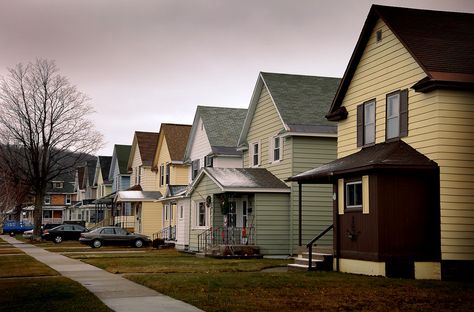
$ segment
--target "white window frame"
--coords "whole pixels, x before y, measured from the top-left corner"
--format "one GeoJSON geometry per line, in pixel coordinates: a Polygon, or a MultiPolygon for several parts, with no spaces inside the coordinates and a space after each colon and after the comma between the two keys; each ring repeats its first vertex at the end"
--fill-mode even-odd
{"type": "MultiPolygon", "coordinates": [[[[363,205],[363,189],[362,180],[356,180],[354,181],[350,181],[345,183],[345,209],[349,210],[354,209],[362,209],[363,205]],[[356,186],[356,185],[360,187],[360,204],[353,204],[349,203],[350,196],[349,195],[350,190],[348,189],[352,186],[356,186]]],[[[357,194],[357,192],[354,193],[357,194]]],[[[356,198],[355,195],[354,198],[356,198]]],[[[355,187],[354,190],[355,192],[355,187]]]]}
{"type": "Polygon", "coordinates": [[[180,220],[184,219],[184,209],[183,205],[180,205],[179,208],[179,218],[180,220]]]}
{"type": "Polygon", "coordinates": [[[394,139],[400,137],[400,91],[392,94],[387,95],[386,100],[386,140],[394,139]]]}
{"type": "Polygon", "coordinates": [[[71,194],[66,194],[65,197],[65,203],[66,205],[70,205],[72,201],[72,197],[71,194]]]}
{"type": "Polygon", "coordinates": [[[273,136],[269,138],[269,146],[268,153],[269,163],[277,163],[283,160],[283,138],[279,136],[273,136]],[[275,154],[278,150],[278,158],[275,157],[275,154]]]}
{"type": "Polygon", "coordinates": [[[375,100],[372,100],[365,103],[364,104],[364,134],[363,132],[364,138],[363,137],[364,142],[364,145],[372,144],[375,143],[375,130],[376,104],[375,100]],[[372,107],[372,111],[368,110],[372,107]],[[368,137],[371,135],[373,137],[368,137]]]}
{"type": "Polygon", "coordinates": [[[165,181],[164,174],[164,172],[165,168],[163,162],[160,166],[160,170],[159,168],[160,174],[160,186],[163,186],[165,181]]]}
{"type": "Polygon", "coordinates": [[[45,205],[50,205],[51,203],[51,195],[44,195],[43,202],[45,205]]]}
{"type": "Polygon", "coordinates": [[[196,229],[201,229],[208,228],[210,223],[209,210],[207,206],[206,205],[205,201],[200,201],[198,202],[194,202],[194,208],[193,219],[194,217],[193,224],[193,228],[196,229]],[[200,210],[201,208],[204,209],[204,225],[200,223],[200,215],[202,214],[200,210]]]}
{"type": "Polygon", "coordinates": [[[260,166],[261,162],[261,146],[260,141],[256,141],[256,142],[251,143],[251,148],[249,149],[250,167],[256,167],[260,166]],[[255,150],[257,150],[257,153],[255,153],[255,150]],[[255,164],[255,160],[257,160],[257,161],[255,164]]]}
{"type": "Polygon", "coordinates": [[[53,187],[56,188],[63,188],[63,182],[53,182],[53,187]]]}
{"type": "Polygon", "coordinates": [[[196,159],[192,161],[191,168],[191,175],[193,181],[197,176],[199,172],[200,166],[200,160],[198,159],[196,159]]]}

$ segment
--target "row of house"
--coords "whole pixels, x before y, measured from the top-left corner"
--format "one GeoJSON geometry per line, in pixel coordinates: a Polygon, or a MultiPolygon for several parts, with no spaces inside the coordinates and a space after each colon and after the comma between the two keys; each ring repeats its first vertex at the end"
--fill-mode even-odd
{"type": "MultiPolygon", "coordinates": [[[[131,145],[115,145],[112,156],[100,156],[77,170],[73,190],[63,203],[78,201],[76,205],[70,204],[62,217],[66,220],[82,219],[90,223],[105,222],[173,242],[179,250],[227,254],[241,248],[266,255],[292,255],[300,253],[305,245],[321,232],[328,232],[316,243],[332,247],[334,269],[345,272],[386,276],[444,279],[473,277],[474,245],[474,66],[474,14],[409,9],[373,5],[369,13],[343,78],[335,78],[269,73],[259,73],[248,109],[198,106],[192,125],[162,124],[158,132],[135,132],[131,145]]],[[[51,218],[60,216],[51,209],[51,218]]]]}

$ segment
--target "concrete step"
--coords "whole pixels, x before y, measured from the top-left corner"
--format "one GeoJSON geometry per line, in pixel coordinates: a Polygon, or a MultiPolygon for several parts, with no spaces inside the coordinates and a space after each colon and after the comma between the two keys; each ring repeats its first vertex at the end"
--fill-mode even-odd
{"type": "Polygon", "coordinates": [[[306,271],[308,270],[308,266],[307,265],[297,264],[288,264],[288,271],[306,271]]]}
{"type": "MultiPolygon", "coordinates": [[[[332,257],[334,255],[327,253],[313,252],[312,254],[312,258],[315,259],[323,260],[328,257],[332,257]]],[[[298,258],[305,258],[305,259],[309,258],[309,252],[304,252],[300,255],[298,255],[298,258]]]]}
{"type": "MultiPolygon", "coordinates": [[[[307,268],[309,261],[309,259],[305,258],[295,258],[295,259],[294,263],[297,264],[305,265],[307,268]]],[[[312,262],[312,266],[315,267],[316,267],[318,263],[322,263],[325,261],[322,259],[314,259],[313,257],[312,262]]]]}

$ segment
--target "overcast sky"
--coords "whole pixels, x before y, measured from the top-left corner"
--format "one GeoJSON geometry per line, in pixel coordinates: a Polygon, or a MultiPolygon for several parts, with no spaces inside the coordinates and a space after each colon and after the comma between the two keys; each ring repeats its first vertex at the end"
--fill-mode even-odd
{"type": "Polygon", "coordinates": [[[428,9],[469,12],[474,13],[474,0],[381,0],[377,1],[355,0],[233,0],[157,0],[153,1],[93,0],[46,0],[14,1],[0,0],[0,75],[5,75],[6,69],[20,62],[34,61],[37,57],[55,60],[62,74],[68,77],[72,83],[89,96],[96,112],[92,117],[107,142],[98,154],[112,155],[113,144],[131,144],[135,130],[158,131],[161,122],[192,124],[196,105],[221,106],[247,108],[259,71],[339,77],[343,74],[372,3],[428,9]]]}

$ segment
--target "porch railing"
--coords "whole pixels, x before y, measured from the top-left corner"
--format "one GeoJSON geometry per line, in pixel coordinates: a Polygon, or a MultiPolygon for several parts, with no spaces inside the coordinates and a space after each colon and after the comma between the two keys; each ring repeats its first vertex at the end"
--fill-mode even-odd
{"type": "Polygon", "coordinates": [[[198,235],[198,252],[204,252],[208,250],[213,247],[220,245],[255,245],[255,229],[252,227],[243,228],[241,227],[216,227],[204,231],[198,235]]]}
{"type": "Polygon", "coordinates": [[[152,234],[152,238],[154,242],[155,239],[162,239],[166,241],[175,241],[176,239],[176,226],[169,226],[164,228],[160,231],[152,234]]]}
{"type": "Polygon", "coordinates": [[[334,224],[332,224],[329,226],[323,231],[311,240],[306,246],[308,249],[308,271],[311,271],[312,269],[312,259],[313,253],[312,255],[313,247],[317,241],[331,230],[334,226],[334,224]]]}

